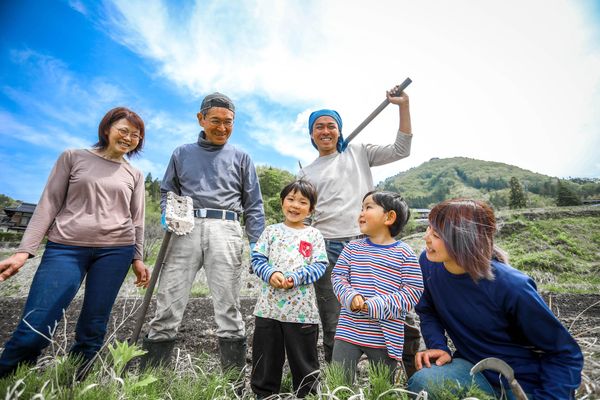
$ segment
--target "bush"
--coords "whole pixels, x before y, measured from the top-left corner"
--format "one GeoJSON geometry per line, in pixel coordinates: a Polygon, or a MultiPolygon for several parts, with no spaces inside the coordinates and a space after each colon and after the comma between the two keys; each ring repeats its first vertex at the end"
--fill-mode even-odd
{"type": "Polygon", "coordinates": [[[22,238],[23,234],[24,233],[16,232],[0,232],[0,241],[5,242],[20,242],[22,238]]]}

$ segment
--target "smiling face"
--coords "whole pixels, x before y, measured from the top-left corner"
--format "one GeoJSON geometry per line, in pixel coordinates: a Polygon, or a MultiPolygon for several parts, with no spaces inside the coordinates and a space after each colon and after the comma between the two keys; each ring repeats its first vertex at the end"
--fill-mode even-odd
{"type": "Polygon", "coordinates": [[[338,126],[334,118],[329,116],[322,116],[317,119],[314,124],[312,130],[312,138],[316,145],[320,156],[332,154],[337,151],[337,144],[339,136],[339,131],[338,126]]]}
{"type": "Polygon", "coordinates": [[[126,119],[122,118],[114,122],[109,129],[107,135],[108,143],[105,150],[106,154],[111,155],[115,158],[123,157],[123,156],[137,147],[140,141],[140,131],[126,119]]]}
{"type": "Polygon", "coordinates": [[[394,222],[390,218],[390,213],[385,212],[382,206],[376,204],[371,194],[363,200],[361,211],[358,220],[359,226],[361,233],[370,236],[368,237],[382,236],[391,236],[388,225],[394,222]]]}
{"type": "Polygon", "coordinates": [[[445,244],[443,240],[433,228],[429,226],[426,231],[424,238],[426,245],[426,256],[429,260],[433,262],[437,262],[446,263],[452,261],[452,259],[448,253],[445,244]]]}
{"type": "Polygon", "coordinates": [[[205,139],[211,143],[217,145],[224,145],[228,140],[232,133],[234,118],[234,113],[229,109],[221,107],[213,107],[208,110],[205,115],[201,113],[197,113],[198,120],[205,133],[205,139]]]}
{"type": "Polygon", "coordinates": [[[304,221],[311,211],[311,201],[299,191],[292,191],[283,198],[282,205],[282,210],[285,218],[284,223],[288,226],[294,228],[304,228],[304,221]]]}

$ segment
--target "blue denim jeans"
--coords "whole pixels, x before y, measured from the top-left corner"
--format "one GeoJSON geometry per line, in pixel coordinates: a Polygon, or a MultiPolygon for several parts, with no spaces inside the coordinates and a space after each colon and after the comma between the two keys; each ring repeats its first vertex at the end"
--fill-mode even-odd
{"type": "MultiPolygon", "coordinates": [[[[462,387],[468,387],[473,383],[490,395],[498,397],[502,394],[502,388],[494,388],[481,372],[473,376],[470,375],[470,370],[474,365],[466,360],[459,358],[454,358],[451,363],[446,364],[440,367],[432,363],[430,368],[425,367],[415,373],[408,381],[408,390],[417,393],[422,390],[428,391],[433,385],[438,385],[447,380],[455,381],[462,387]]],[[[514,396],[510,388],[504,388],[505,394],[507,400],[515,400],[514,396]]]]}
{"type": "Polygon", "coordinates": [[[322,325],[323,333],[324,357],[327,364],[331,362],[333,353],[334,339],[340,311],[340,304],[335,295],[331,280],[331,273],[344,247],[349,241],[339,241],[325,240],[326,249],[329,263],[323,276],[314,283],[315,292],[317,299],[317,305],[322,325]]]}
{"type": "Polygon", "coordinates": [[[48,346],[55,328],[79,289],[85,277],[86,281],[83,304],[76,328],[75,342],[70,351],[72,355],[80,357],[85,361],[91,360],[102,346],[111,310],[121,285],[131,265],[134,253],[134,245],[126,246],[98,248],[64,245],[48,241],[45,251],[32,283],[21,320],[12,336],[6,344],[0,360],[0,378],[13,372],[21,362],[34,364],[44,348],[48,346]]]}

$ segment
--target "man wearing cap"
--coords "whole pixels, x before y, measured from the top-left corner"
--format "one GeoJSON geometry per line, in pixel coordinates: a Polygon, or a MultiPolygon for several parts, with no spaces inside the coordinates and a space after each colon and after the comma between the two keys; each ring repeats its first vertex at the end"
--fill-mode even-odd
{"type": "Polygon", "coordinates": [[[168,363],[189,297],[194,278],[199,270],[204,267],[213,302],[222,370],[233,368],[240,370],[245,366],[246,343],[245,328],[241,313],[239,296],[242,270],[242,228],[240,224],[240,216],[244,218],[248,238],[251,243],[256,242],[264,228],[264,214],[262,198],[255,168],[248,154],[227,143],[233,129],[235,108],[230,98],[220,93],[214,93],[204,97],[197,118],[202,129],[196,143],[184,144],[174,150],[161,184],[161,207],[164,216],[167,191],[193,198],[195,225],[192,233],[182,236],[173,235],[158,286],[156,315],[149,325],[149,332],[144,341],[144,349],[149,351],[142,361],[142,367],[168,363]]]}
{"type": "MultiPolygon", "coordinates": [[[[322,324],[325,361],[331,362],[336,327],[340,311],[340,305],[334,294],[331,281],[331,272],[345,244],[354,239],[361,237],[358,220],[362,204],[362,197],[374,188],[371,167],[387,164],[409,156],[412,137],[409,103],[409,97],[403,92],[399,97],[392,97],[388,91],[386,96],[390,102],[399,106],[399,129],[394,143],[382,146],[370,144],[349,144],[345,146],[342,134],[342,119],[335,110],[324,109],[313,112],[309,118],[309,132],[313,146],[319,151],[319,157],[300,171],[300,175],[315,185],[320,196],[313,215],[312,225],[320,230],[325,239],[329,262],[326,272],[315,284],[318,306],[322,324]]],[[[409,374],[414,364],[414,354],[418,351],[420,334],[417,328],[408,327],[405,331],[405,340],[403,360],[409,374]]]]}

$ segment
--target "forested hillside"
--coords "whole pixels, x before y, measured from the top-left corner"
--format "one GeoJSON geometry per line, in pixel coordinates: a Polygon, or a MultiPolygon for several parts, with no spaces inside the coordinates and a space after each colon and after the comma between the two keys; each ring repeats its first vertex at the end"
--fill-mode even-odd
{"type": "Polygon", "coordinates": [[[427,208],[447,198],[460,197],[468,197],[488,201],[498,208],[504,208],[510,205],[511,195],[510,182],[513,177],[520,185],[524,194],[526,207],[540,207],[557,205],[557,199],[560,192],[574,194],[579,201],[600,196],[600,180],[575,178],[562,180],[503,163],[484,161],[461,157],[441,159],[435,158],[416,167],[388,178],[379,184],[378,188],[402,193],[412,208],[427,208]]]}

